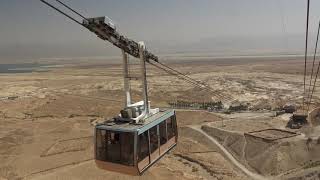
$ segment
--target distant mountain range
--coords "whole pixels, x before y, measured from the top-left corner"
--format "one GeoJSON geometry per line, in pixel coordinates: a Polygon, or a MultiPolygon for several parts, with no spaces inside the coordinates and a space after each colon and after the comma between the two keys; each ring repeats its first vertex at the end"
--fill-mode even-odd
{"type": "MultiPolygon", "coordinates": [[[[226,37],[203,38],[196,41],[188,41],[187,37],[182,41],[164,41],[158,40],[150,41],[146,41],[148,47],[151,51],[160,56],[226,56],[275,55],[300,55],[304,54],[304,34],[293,34],[295,35],[281,36],[259,36],[226,37]]],[[[87,57],[88,60],[91,57],[120,57],[120,50],[104,42],[97,39],[89,42],[82,42],[80,39],[79,42],[72,42],[64,44],[12,44],[0,45],[0,61],[18,61],[35,60],[41,58],[74,59],[81,57],[87,57]]],[[[309,53],[313,53],[314,43],[314,37],[313,33],[310,37],[309,48],[310,46],[309,53]]]]}

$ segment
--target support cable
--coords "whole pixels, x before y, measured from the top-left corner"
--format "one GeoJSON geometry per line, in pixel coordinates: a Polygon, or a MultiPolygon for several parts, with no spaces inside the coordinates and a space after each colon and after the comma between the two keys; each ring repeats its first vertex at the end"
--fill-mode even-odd
{"type": "Polygon", "coordinates": [[[320,61],[319,61],[316,74],[314,81],[313,87],[312,90],[310,97],[310,101],[308,107],[308,111],[310,106],[310,105],[313,94],[315,90],[315,86],[317,79],[320,67],[320,61]]]}
{"type": "Polygon", "coordinates": [[[62,5],[71,11],[78,15],[84,19],[88,20],[87,19],[87,18],[82,15],[78,12],[73,9],[69,6],[59,0],[54,0],[56,1],[60,4],[62,5]]]}
{"type": "MultiPolygon", "coordinates": [[[[179,74],[180,72],[173,69],[175,71],[169,70],[173,68],[167,69],[160,66],[151,62],[149,62],[149,63],[157,68],[162,70],[168,73],[169,74],[176,76],[180,79],[185,81],[201,89],[206,90],[215,94],[212,96],[223,99],[228,102],[232,101],[232,99],[230,98],[228,98],[220,94],[217,94],[217,92],[211,88],[207,86],[205,86],[197,81],[196,82],[191,80],[185,77],[189,77],[187,76],[182,76],[179,74]]],[[[168,67],[167,65],[166,67],[168,67]]]]}
{"type": "MultiPolygon", "coordinates": [[[[205,89],[211,92],[215,93],[215,95],[214,96],[225,99],[232,100],[231,98],[224,97],[223,95],[217,94],[217,92],[211,88],[211,87],[204,83],[196,80],[174,69],[164,64],[154,60],[155,63],[159,63],[159,64],[164,67],[161,67],[150,62],[149,63],[156,67],[165,71],[170,74],[174,75],[180,78],[180,79],[184,79],[185,81],[190,83],[202,89],[205,89]]],[[[73,21],[82,26],[86,28],[83,24],[63,11],[44,0],[39,0],[42,2],[60,13],[64,15],[73,21]]],[[[73,9],[64,3],[59,0],[54,0],[76,14],[85,19],[88,19],[82,15],[78,12],[73,9]]]]}
{"type": "MultiPolygon", "coordinates": [[[[312,65],[311,73],[310,78],[310,80],[309,87],[307,100],[308,104],[307,112],[309,111],[310,103],[311,103],[312,93],[310,97],[311,87],[311,86],[313,75],[314,66],[316,59],[318,47],[319,36],[320,26],[320,20],[319,22],[317,35],[316,44],[314,50],[312,65]]],[[[312,85],[315,86],[315,85],[316,84],[312,85]]]]}
{"type": "Polygon", "coordinates": [[[66,13],[62,11],[56,7],[44,0],[39,0],[42,2],[52,8],[64,15],[73,21],[80,25],[84,27],[82,23],[69,15],[66,13]]]}
{"type": "Polygon", "coordinates": [[[303,97],[302,106],[304,114],[305,112],[305,103],[306,87],[306,76],[307,64],[307,60],[308,44],[308,39],[309,23],[309,14],[310,4],[310,0],[307,0],[307,13],[306,26],[305,43],[305,53],[304,70],[304,88],[303,97]]]}
{"type": "Polygon", "coordinates": [[[309,110],[312,98],[312,96],[314,92],[316,85],[318,75],[319,71],[320,61],[319,62],[316,74],[316,77],[315,77],[313,85],[311,95],[310,92],[311,83],[313,72],[313,68],[314,64],[317,54],[318,44],[319,40],[320,24],[320,20],[319,22],[317,36],[317,38],[314,52],[313,59],[312,69],[310,83],[309,89],[309,93],[310,97],[308,95],[309,100],[308,104],[307,113],[309,110]]]}
{"type": "Polygon", "coordinates": [[[176,76],[180,79],[190,83],[191,84],[192,84],[200,88],[201,88],[201,86],[197,84],[196,83],[184,78],[185,77],[182,77],[175,73],[169,70],[158,65],[151,62],[148,62],[149,64],[161,70],[162,70],[171,75],[176,76]]]}
{"type": "Polygon", "coordinates": [[[211,90],[214,91],[210,86],[205,83],[198,80],[192,78],[172,68],[171,67],[164,64],[160,62],[156,62],[159,64],[165,67],[178,74],[186,78],[187,79],[188,79],[200,85],[201,86],[207,87],[206,88],[211,90]]]}
{"type": "Polygon", "coordinates": [[[202,82],[200,83],[199,81],[192,78],[174,69],[160,62],[156,62],[159,64],[165,67],[166,68],[170,69],[172,71],[188,79],[190,79],[190,80],[200,84],[204,86],[209,86],[207,85],[202,82]]]}

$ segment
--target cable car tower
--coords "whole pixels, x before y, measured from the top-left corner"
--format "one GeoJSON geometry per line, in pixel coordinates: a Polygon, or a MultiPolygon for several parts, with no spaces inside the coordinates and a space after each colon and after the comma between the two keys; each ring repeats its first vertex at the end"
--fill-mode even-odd
{"type": "Polygon", "coordinates": [[[175,110],[159,110],[159,108],[151,109],[148,95],[146,73],[146,64],[150,59],[158,63],[158,57],[147,51],[145,44],[141,42],[138,43],[118,33],[115,26],[109,18],[103,17],[87,18],[59,0],[54,0],[69,10],[73,13],[80,17],[82,21],[78,20],[51,4],[44,0],[39,0],[59,12],[80,25],[95,33],[100,39],[108,41],[122,50],[124,85],[124,95],[125,99],[124,108],[120,110],[120,114],[111,119],[108,119],[103,122],[96,125],[94,133],[94,156],[96,164],[99,168],[132,175],[140,175],[145,171],[170,150],[176,146],[178,136],[175,110]],[[131,99],[129,68],[129,55],[140,59],[140,76],[142,84],[142,88],[141,92],[142,101],[133,103],[131,99]]]}

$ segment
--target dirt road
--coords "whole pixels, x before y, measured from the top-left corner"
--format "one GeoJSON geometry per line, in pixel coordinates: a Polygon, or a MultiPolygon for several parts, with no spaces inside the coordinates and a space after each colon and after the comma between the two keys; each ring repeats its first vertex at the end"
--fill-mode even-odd
{"type": "Polygon", "coordinates": [[[258,174],[254,173],[250,171],[243,165],[239,162],[217,141],[212,137],[210,136],[205,132],[201,129],[201,126],[188,126],[191,128],[201,133],[205,136],[220,149],[229,160],[237,167],[247,175],[252,178],[258,180],[264,180],[268,179],[258,174]]]}

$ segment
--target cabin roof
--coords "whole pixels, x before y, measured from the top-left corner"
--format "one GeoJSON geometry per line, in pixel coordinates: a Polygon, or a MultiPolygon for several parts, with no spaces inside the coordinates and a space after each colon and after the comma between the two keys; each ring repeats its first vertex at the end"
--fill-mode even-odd
{"type": "Polygon", "coordinates": [[[138,135],[142,133],[172,116],[175,114],[175,111],[171,109],[169,110],[159,110],[161,111],[157,113],[147,118],[146,118],[144,123],[137,123],[121,122],[117,122],[112,119],[111,120],[107,120],[104,122],[96,125],[96,128],[99,129],[103,129],[112,131],[129,132],[138,132],[138,135]]]}

